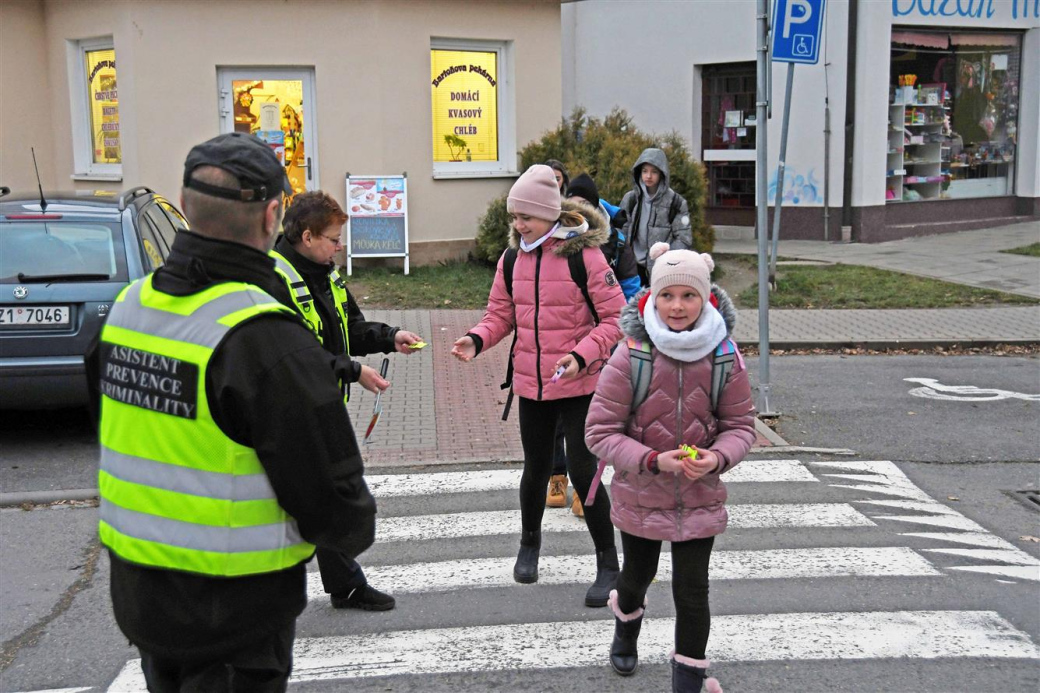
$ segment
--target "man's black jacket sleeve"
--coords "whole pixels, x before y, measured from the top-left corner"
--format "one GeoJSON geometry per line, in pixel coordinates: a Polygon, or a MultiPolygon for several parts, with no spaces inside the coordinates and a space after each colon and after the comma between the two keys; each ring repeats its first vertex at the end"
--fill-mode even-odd
{"type": "Polygon", "coordinates": [[[357,556],[374,542],[376,504],[363,479],[363,464],[356,438],[331,367],[331,357],[299,322],[276,316],[255,319],[232,332],[212,358],[207,374],[207,389],[215,422],[234,440],[255,449],[268,476],[280,505],[296,519],[302,536],[313,544],[357,556]]]}
{"type": "Polygon", "coordinates": [[[367,321],[352,295],[348,289],[348,332],[350,343],[350,355],[355,356],[362,356],[375,353],[389,354],[395,350],[394,339],[399,328],[390,326],[384,323],[367,321]]]}

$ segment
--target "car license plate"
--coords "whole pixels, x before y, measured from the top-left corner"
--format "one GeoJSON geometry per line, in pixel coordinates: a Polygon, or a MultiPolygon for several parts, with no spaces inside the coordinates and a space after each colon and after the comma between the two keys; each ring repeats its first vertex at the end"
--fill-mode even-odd
{"type": "Polygon", "coordinates": [[[68,326],[70,322],[70,306],[0,306],[0,328],[23,326],[68,326]]]}

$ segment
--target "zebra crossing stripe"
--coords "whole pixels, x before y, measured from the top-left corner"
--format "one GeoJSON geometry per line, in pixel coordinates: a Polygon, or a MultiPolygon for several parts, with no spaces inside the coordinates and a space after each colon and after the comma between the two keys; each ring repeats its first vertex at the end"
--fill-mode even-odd
{"type": "Polygon", "coordinates": [[[940,532],[908,533],[903,535],[985,546],[981,549],[925,549],[933,553],[956,556],[973,560],[1001,562],[993,565],[944,566],[943,570],[980,573],[1025,580],[1040,581],[1040,561],[1013,545],[989,534],[982,526],[953,509],[939,503],[918,487],[891,461],[813,462],[813,468],[853,473],[827,473],[822,476],[843,480],[864,482],[856,485],[836,483],[828,483],[833,486],[897,497],[901,500],[868,500],[856,501],[856,505],[873,505],[921,514],[893,515],[874,515],[872,519],[926,525],[954,531],[940,532]]]}
{"type": "Polygon", "coordinates": [[[956,566],[948,568],[950,570],[988,574],[1019,579],[1040,582],[1040,566],[1036,565],[1024,566],[988,565],[984,566],[956,566]]]}
{"type": "Polygon", "coordinates": [[[990,548],[999,548],[1016,551],[1029,556],[1009,542],[997,536],[988,533],[980,532],[940,533],[920,533],[910,532],[908,533],[900,533],[900,536],[909,536],[965,544],[990,548]]]}
{"type": "MultiPolygon", "coordinates": [[[[520,469],[380,475],[366,476],[366,481],[372,494],[378,498],[440,495],[452,493],[470,493],[518,489],[522,472],[520,469]]],[[[723,477],[727,483],[765,482],[818,482],[817,478],[798,460],[745,460],[723,477]]],[[[602,483],[608,484],[613,475],[613,468],[609,466],[604,469],[602,483]]]]}
{"type": "Polygon", "coordinates": [[[930,553],[938,553],[993,562],[997,561],[1015,565],[1040,566],[1040,561],[1026,553],[1018,550],[986,549],[962,549],[942,548],[922,549],[930,553]]]}
{"type": "MultiPolygon", "coordinates": [[[[977,658],[982,659],[1034,659],[1040,657],[1040,650],[1027,636],[994,611],[898,611],[878,612],[803,613],[713,616],[708,655],[715,663],[808,660],[977,658]]],[[[485,671],[606,666],[613,627],[612,618],[588,621],[535,623],[432,629],[298,639],[294,648],[293,683],[402,675],[427,675],[485,671]]],[[[674,618],[645,619],[640,636],[640,660],[646,663],[665,663],[674,641],[674,618]]],[[[139,659],[128,662],[107,690],[124,692],[145,690],[139,659]]]]}
{"type": "MultiPolygon", "coordinates": [[[[908,547],[839,547],[825,548],[725,551],[712,552],[710,570],[712,580],[849,577],[917,577],[942,575],[928,560],[908,547]]],[[[366,566],[364,570],[369,581],[396,594],[441,592],[479,588],[515,586],[512,571],[515,560],[512,556],[398,565],[366,566]]],[[[595,557],[591,554],[542,556],[539,561],[539,585],[590,584],[596,577],[595,557]]],[[[313,571],[308,573],[308,599],[323,599],[325,594],[319,574],[313,571]]],[[[655,581],[671,581],[671,553],[662,552],[655,581]]]]}
{"type": "MultiPolygon", "coordinates": [[[[492,511],[377,518],[376,543],[498,535],[518,535],[521,527],[521,510],[492,511]]],[[[753,504],[733,505],[728,508],[730,528],[835,527],[852,527],[875,526],[875,523],[850,505],[845,503],[822,503],[818,504],[753,504]]],[[[542,532],[586,532],[585,523],[567,510],[545,513],[542,525],[542,532]]]]}

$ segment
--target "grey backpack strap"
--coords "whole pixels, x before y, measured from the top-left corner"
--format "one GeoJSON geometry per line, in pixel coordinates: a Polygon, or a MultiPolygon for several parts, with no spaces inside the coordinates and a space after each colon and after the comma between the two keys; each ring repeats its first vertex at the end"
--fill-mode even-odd
{"type": "Polygon", "coordinates": [[[631,371],[630,376],[633,394],[631,410],[635,411],[647,398],[652,378],[653,363],[650,342],[629,338],[627,342],[629,349],[631,371]]]}
{"type": "Polygon", "coordinates": [[[712,413],[717,411],[718,402],[725,384],[734,365],[737,355],[736,345],[728,338],[722,341],[713,353],[710,397],[712,413]]]}

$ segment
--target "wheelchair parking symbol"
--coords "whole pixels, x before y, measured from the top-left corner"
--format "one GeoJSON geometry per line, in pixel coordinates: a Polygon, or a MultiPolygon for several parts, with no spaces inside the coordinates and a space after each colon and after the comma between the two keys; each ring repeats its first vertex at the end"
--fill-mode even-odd
{"type": "Polygon", "coordinates": [[[815,37],[807,34],[795,34],[792,48],[792,52],[794,56],[808,57],[813,55],[813,45],[815,37]]]}

